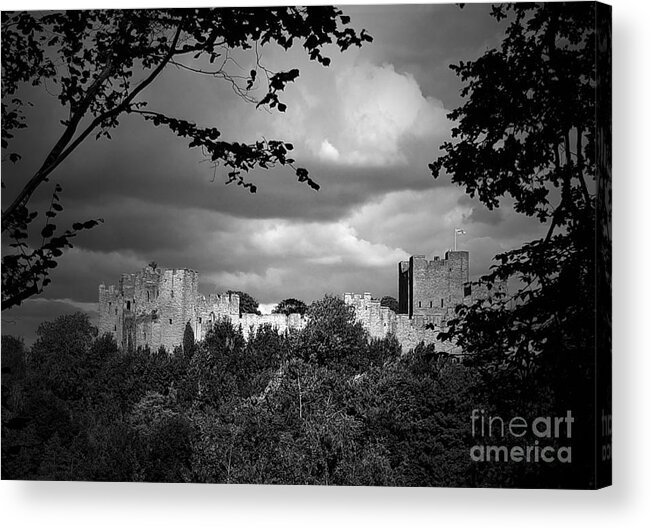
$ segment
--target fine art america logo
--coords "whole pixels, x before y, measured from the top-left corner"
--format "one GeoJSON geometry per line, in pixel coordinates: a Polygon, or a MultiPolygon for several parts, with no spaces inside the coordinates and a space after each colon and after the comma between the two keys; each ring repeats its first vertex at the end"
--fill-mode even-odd
{"type": "Polygon", "coordinates": [[[499,416],[487,415],[484,410],[474,409],[470,417],[472,437],[476,443],[470,450],[470,458],[476,462],[513,462],[536,463],[572,463],[572,449],[571,445],[573,418],[571,410],[567,411],[565,416],[541,416],[528,420],[518,415],[507,420],[499,416]]]}

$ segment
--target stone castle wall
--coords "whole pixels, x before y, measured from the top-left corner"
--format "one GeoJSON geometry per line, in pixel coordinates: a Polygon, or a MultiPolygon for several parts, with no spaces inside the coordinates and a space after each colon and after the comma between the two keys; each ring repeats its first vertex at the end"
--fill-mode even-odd
{"type": "Polygon", "coordinates": [[[422,342],[426,344],[435,344],[438,351],[451,353],[458,352],[456,347],[451,344],[439,342],[436,337],[442,329],[440,315],[419,315],[411,317],[407,314],[398,314],[386,307],[381,306],[380,301],[372,298],[371,293],[367,292],[363,294],[344,293],[344,301],[354,308],[357,321],[361,322],[371,338],[384,338],[390,335],[394,335],[402,347],[404,352],[411,350],[422,342]]]}
{"type": "Polygon", "coordinates": [[[435,344],[436,349],[442,352],[457,354],[462,351],[452,343],[438,341],[436,336],[447,328],[447,323],[454,315],[456,306],[488,297],[487,289],[469,284],[469,253],[465,251],[448,251],[443,259],[436,257],[428,261],[424,255],[413,256],[407,261],[398,263],[398,315],[386,307],[382,307],[379,300],[373,299],[370,293],[358,294],[348,293],[344,294],[344,301],[354,307],[357,320],[360,321],[371,337],[380,338],[393,334],[401,344],[405,352],[415,347],[420,343],[435,344]]]}
{"type": "Polygon", "coordinates": [[[469,280],[469,253],[465,251],[447,251],[443,260],[438,257],[429,260],[422,255],[412,256],[409,260],[399,263],[398,293],[399,297],[399,312],[410,316],[421,315],[443,317],[450,307],[464,302],[464,286],[469,280]]]}
{"type": "MultiPolygon", "coordinates": [[[[186,325],[190,323],[197,341],[202,341],[216,321],[225,318],[241,328],[246,339],[262,325],[270,325],[280,333],[305,327],[306,318],[298,314],[272,314],[268,315],[240,314],[240,300],[237,294],[222,294],[200,295],[198,291],[199,273],[188,269],[163,269],[149,266],[136,273],[123,274],[117,286],[99,285],[99,334],[112,334],[122,350],[135,350],[140,347],[156,350],[163,345],[169,353],[182,343],[186,325]]],[[[414,256],[400,263],[398,269],[399,314],[382,305],[369,294],[344,293],[344,301],[354,307],[356,317],[362,324],[372,338],[383,338],[391,334],[397,338],[406,352],[422,342],[436,345],[437,350],[456,353],[458,349],[452,344],[439,342],[435,337],[444,330],[457,305],[487,298],[487,290],[469,284],[469,252],[446,252],[444,259],[436,258],[428,260],[423,256],[414,256]]]]}
{"type": "Polygon", "coordinates": [[[107,287],[103,284],[99,286],[99,334],[111,334],[124,351],[147,347],[153,351],[163,346],[169,353],[182,344],[186,325],[190,323],[197,341],[203,340],[209,330],[216,321],[225,318],[241,328],[245,337],[263,325],[269,324],[279,332],[284,332],[289,329],[301,329],[305,324],[305,319],[298,314],[274,314],[270,315],[240,314],[240,300],[237,294],[213,294],[205,296],[198,294],[198,272],[187,269],[166,269],[147,267],[138,273],[123,274],[117,287],[112,285],[107,287]]]}

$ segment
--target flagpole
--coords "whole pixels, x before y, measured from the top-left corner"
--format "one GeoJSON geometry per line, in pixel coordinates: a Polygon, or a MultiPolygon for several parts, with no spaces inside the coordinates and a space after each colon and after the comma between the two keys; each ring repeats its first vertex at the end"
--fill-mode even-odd
{"type": "Polygon", "coordinates": [[[455,227],[454,230],[454,250],[456,253],[457,249],[457,237],[459,234],[464,235],[466,234],[465,230],[458,228],[455,227]]]}

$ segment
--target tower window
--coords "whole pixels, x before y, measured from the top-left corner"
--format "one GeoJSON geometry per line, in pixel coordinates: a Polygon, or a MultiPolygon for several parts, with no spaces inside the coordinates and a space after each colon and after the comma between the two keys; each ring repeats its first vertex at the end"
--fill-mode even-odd
{"type": "Polygon", "coordinates": [[[433,302],[431,300],[429,304],[430,308],[434,307],[433,306],[433,302]]]}
{"type": "Polygon", "coordinates": [[[418,302],[418,307],[421,308],[421,301],[418,302]]]}
{"type": "Polygon", "coordinates": [[[131,301],[127,301],[126,304],[127,310],[130,310],[131,308],[131,301]]]}
{"type": "Polygon", "coordinates": [[[117,315],[118,311],[117,307],[116,309],[115,307],[115,315],[117,315]]]}
{"type": "Polygon", "coordinates": [[[441,298],[441,307],[444,307],[444,300],[445,299],[441,298]]]}
{"type": "Polygon", "coordinates": [[[114,325],[114,331],[117,331],[117,327],[118,326],[114,325]]]}
{"type": "Polygon", "coordinates": [[[198,319],[198,323],[201,324],[202,323],[202,319],[200,316],[198,319]]]}
{"type": "Polygon", "coordinates": [[[175,291],[171,290],[171,295],[172,299],[174,296],[174,292],[175,291]]]}
{"type": "Polygon", "coordinates": [[[169,322],[169,324],[172,324],[173,321],[170,317],[169,322]]]}

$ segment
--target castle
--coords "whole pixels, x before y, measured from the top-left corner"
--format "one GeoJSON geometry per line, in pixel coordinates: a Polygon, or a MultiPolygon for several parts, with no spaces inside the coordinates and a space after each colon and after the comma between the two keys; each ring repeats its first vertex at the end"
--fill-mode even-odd
{"type": "MultiPolygon", "coordinates": [[[[269,324],[279,332],[304,328],[307,319],[299,314],[240,314],[240,300],[237,294],[201,295],[198,291],[198,272],[187,269],[162,269],[152,264],[137,273],[123,274],[117,287],[99,285],[99,332],[112,334],[123,350],[135,350],[140,347],[156,350],[162,346],[169,351],[182,344],[186,325],[190,323],[196,340],[202,340],[217,319],[227,318],[236,326],[240,326],[245,337],[262,325],[269,324]]],[[[344,301],[354,307],[357,320],[361,322],[371,337],[382,338],[390,334],[394,334],[406,352],[421,342],[426,344],[437,343],[437,349],[448,352],[458,352],[453,344],[446,344],[436,341],[436,336],[445,326],[458,304],[466,303],[477,296],[469,283],[469,253],[465,251],[448,251],[443,259],[436,257],[430,261],[420,254],[398,264],[398,313],[384,307],[368,293],[360,294],[344,293],[344,301]]]]}
{"type": "Polygon", "coordinates": [[[379,300],[373,299],[370,293],[358,294],[348,293],[344,294],[344,301],[355,308],[356,317],[368,331],[371,337],[380,338],[392,334],[399,340],[404,352],[412,349],[422,342],[426,344],[436,344],[436,349],[442,352],[459,353],[458,347],[451,343],[437,341],[436,337],[446,326],[447,321],[451,318],[457,305],[467,303],[479,297],[486,297],[486,292],[469,284],[469,251],[447,251],[443,259],[435,257],[429,261],[424,255],[416,255],[398,264],[398,313],[382,306],[379,300]]]}
{"type": "Polygon", "coordinates": [[[186,325],[190,323],[196,340],[202,340],[217,319],[229,318],[235,326],[240,325],[245,336],[262,325],[269,324],[281,333],[290,328],[301,329],[305,323],[305,318],[298,314],[272,314],[268,315],[240,314],[240,295],[227,293],[205,296],[198,293],[198,271],[186,269],[164,269],[150,265],[139,272],[130,274],[123,274],[117,287],[100,284],[99,289],[99,334],[111,333],[123,350],[135,350],[140,347],[156,350],[162,346],[170,352],[182,343],[186,325]]]}

